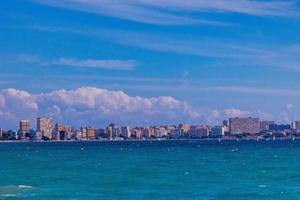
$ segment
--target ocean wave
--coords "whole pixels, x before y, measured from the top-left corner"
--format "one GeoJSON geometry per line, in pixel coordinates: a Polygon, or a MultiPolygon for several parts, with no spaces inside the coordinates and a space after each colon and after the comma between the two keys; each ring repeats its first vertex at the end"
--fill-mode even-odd
{"type": "Polygon", "coordinates": [[[32,196],[36,195],[32,193],[34,187],[30,185],[27,185],[21,184],[19,185],[6,185],[0,186],[0,199],[5,199],[11,197],[26,197],[32,196]]]}
{"type": "Polygon", "coordinates": [[[30,185],[26,185],[20,184],[22,185],[8,185],[0,186],[0,191],[3,190],[7,190],[12,189],[10,190],[16,189],[14,190],[27,189],[34,188],[34,187],[30,185]]]}
{"type": "Polygon", "coordinates": [[[18,185],[19,188],[33,188],[33,186],[27,185],[18,185]]]}
{"type": "Polygon", "coordinates": [[[0,197],[15,197],[19,195],[16,194],[0,194],[0,197]]]}

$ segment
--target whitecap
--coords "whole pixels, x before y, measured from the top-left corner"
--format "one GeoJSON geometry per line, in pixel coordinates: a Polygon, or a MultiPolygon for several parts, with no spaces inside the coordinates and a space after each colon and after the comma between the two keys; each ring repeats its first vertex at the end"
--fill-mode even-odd
{"type": "Polygon", "coordinates": [[[267,187],[267,185],[260,184],[262,185],[258,185],[258,187],[263,188],[267,187]]]}
{"type": "Polygon", "coordinates": [[[18,195],[16,194],[0,194],[0,197],[16,197],[18,195]]]}
{"type": "Polygon", "coordinates": [[[27,185],[18,185],[19,188],[33,188],[33,186],[27,185]]]}

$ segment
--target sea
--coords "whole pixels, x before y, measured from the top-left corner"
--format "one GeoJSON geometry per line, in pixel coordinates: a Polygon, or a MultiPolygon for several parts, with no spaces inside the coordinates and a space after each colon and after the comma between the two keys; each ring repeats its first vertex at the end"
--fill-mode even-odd
{"type": "Polygon", "coordinates": [[[110,141],[88,142],[6,142],[0,143],[0,200],[44,200],[48,199],[63,200],[91,200],[95,199],[108,200],[112,199],[123,200],[136,199],[140,200],[155,199],[173,200],[182,199],[217,200],[300,200],[300,140],[249,140],[230,140],[226,141],[210,140],[183,140],[173,141],[169,140],[153,141],[110,141]]]}

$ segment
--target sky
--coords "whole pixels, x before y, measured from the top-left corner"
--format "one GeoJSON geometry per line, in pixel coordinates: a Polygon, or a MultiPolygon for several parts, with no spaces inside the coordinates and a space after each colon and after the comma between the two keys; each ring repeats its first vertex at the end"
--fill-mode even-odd
{"type": "Polygon", "coordinates": [[[0,3],[0,128],[17,128],[19,119],[33,119],[43,116],[53,118],[55,122],[67,123],[74,126],[87,125],[100,127],[112,122],[122,125],[138,126],[160,124],[175,124],[183,122],[195,124],[217,124],[228,117],[249,116],[286,123],[293,120],[300,120],[300,1],[294,0],[134,0],[11,0],[0,3]]]}

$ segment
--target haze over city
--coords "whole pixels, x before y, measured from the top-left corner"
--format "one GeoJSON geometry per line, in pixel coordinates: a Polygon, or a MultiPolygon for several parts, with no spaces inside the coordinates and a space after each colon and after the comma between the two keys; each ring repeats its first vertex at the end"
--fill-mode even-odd
{"type": "Polygon", "coordinates": [[[49,0],[2,1],[0,20],[0,128],[18,128],[18,123],[22,118],[34,121],[38,117],[50,117],[56,121],[74,126],[77,124],[103,127],[112,122],[122,125],[138,126],[185,123],[196,124],[221,124],[223,119],[231,117],[258,117],[263,120],[274,120],[280,123],[288,123],[295,120],[300,120],[299,56],[300,50],[300,6],[298,1],[252,1],[248,0],[184,1],[177,0],[155,1],[138,0],[130,1],[116,1],[117,6],[111,6],[110,0],[65,0],[59,1],[49,0]]]}

